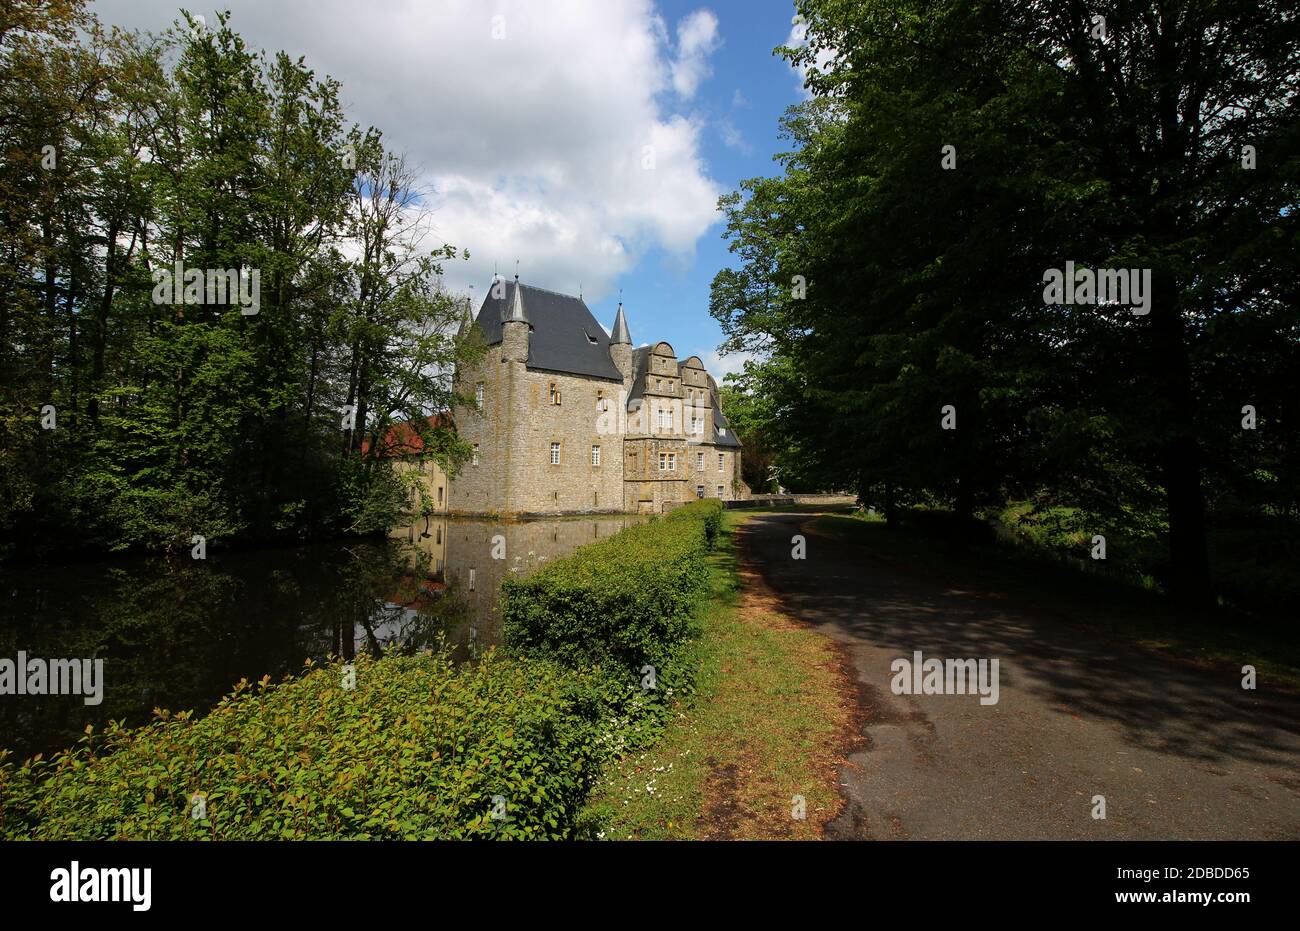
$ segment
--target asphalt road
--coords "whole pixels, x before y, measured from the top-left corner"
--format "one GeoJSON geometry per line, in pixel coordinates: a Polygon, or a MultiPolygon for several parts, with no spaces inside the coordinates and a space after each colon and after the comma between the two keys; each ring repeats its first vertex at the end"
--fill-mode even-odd
{"type": "Polygon", "coordinates": [[[737,531],[742,555],[780,595],[790,614],[815,626],[844,646],[861,689],[865,744],[840,771],[845,810],[828,827],[828,837],[897,839],[1300,839],[1300,699],[1242,689],[1240,675],[1198,670],[1083,631],[1052,614],[987,593],[957,590],[933,573],[875,560],[866,550],[806,532],[806,559],[792,559],[792,538],[811,518],[806,514],[765,514],[752,517],[737,531]],[[891,661],[919,650],[928,658],[999,659],[999,701],[984,706],[975,694],[893,694],[891,661]],[[1098,794],[1105,799],[1105,819],[1093,818],[1098,794]]]}

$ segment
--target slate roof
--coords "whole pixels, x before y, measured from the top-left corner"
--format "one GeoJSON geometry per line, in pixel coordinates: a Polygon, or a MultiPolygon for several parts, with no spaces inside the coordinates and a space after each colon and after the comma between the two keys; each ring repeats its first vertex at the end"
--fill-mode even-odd
{"type": "Polygon", "coordinates": [[[719,446],[741,448],[743,444],[739,442],[719,406],[715,404],[714,409],[714,432],[713,443],[719,446]],[[725,433],[720,432],[720,428],[725,429],[725,433]]]}
{"type": "Polygon", "coordinates": [[[504,299],[493,298],[490,287],[476,320],[489,345],[500,343],[502,335],[502,312],[512,307],[516,288],[521,289],[523,310],[531,324],[530,349],[527,365],[533,369],[585,376],[621,382],[622,378],[610,355],[608,336],[581,299],[516,282],[508,282],[505,287],[504,299]]]}
{"type": "Polygon", "coordinates": [[[648,365],[648,360],[652,347],[648,345],[633,349],[632,357],[633,375],[631,386],[629,390],[629,411],[631,408],[631,402],[642,398],[645,392],[646,376],[648,365]]]}

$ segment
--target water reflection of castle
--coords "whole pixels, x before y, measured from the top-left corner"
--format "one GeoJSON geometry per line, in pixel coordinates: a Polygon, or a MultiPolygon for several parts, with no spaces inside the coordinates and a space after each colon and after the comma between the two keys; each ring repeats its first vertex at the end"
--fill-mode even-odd
{"type": "Polygon", "coordinates": [[[411,524],[393,531],[392,536],[412,546],[410,566],[424,578],[426,591],[432,596],[463,601],[467,607],[468,627],[456,640],[476,639],[483,646],[499,642],[501,620],[499,594],[502,581],[509,576],[525,576],[555,558],[572,552],[581,546],[612,535],[638,518],[624,515],[609,515],[574,518],[495,522],[434,516],[414,520],[411,524]]]}

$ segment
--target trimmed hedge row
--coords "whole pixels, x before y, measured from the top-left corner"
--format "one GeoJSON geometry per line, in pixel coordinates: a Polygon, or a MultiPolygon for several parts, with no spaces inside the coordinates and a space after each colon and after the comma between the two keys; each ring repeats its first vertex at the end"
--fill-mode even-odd
{"type": "Polygon", "coordinates": [[[663,658],[664,650],[687,639],[692,632],[692,609],[707,580],[707,533],[703,510],[629,527],[618,534],[585,546],[522,579],[507,579],[502,586],[503,639],[506,645],[523,653],[556,659],[570,666],[597,665],[609,670],[638,670],[663,658]]]}
{"type": "Polygon", "coordinates": [[[11,839],[571,838],[593,834],[580,818],[581,807],[604,762],[628,748],[645,744],[657,733],[674,701],[692,690],[695,670],[692,611],[707,582],[706,552],[721,526],[720,502],[696,503],[583,548],[524,579],[505,582],[503,597],[507,648],[457,667],[443,654],[356,659],[354,688],[345,688],[340,661],[279,683],[241,684],[202,718],[165,714],[147,727],[89,732],[75,749],[16,765],[0,750],[0,837],[11,839]],[[654,688],[648,687],[642,668],[655,666],[654,688]]]}

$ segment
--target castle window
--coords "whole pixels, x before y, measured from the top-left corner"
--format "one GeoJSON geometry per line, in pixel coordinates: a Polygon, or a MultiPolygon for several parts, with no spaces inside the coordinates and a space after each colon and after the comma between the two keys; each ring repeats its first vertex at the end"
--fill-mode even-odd
{"type": "Polygon", "coordinates": [[[443,486],[439,486],[437,492],[437,501],[439,506],[441,506],[443,502],[444,494],[444,490],[443,486]]]}
{"type": "Polygon", "coordinates": [[[724,497],[724,485],[717,485],[717,497],[720,499],[724,497]]]}
{"type": "Polygon", "coordinates": [[[662,379],[656,379],[656,390],[661,392],[662,388],[662,379]]]}
{"type": "Polygon", "coordinates": [[[475,392],[476,406],[479,410],[482,410],[484,402],[484,383],[482,382],[477,383],[475,392]]]}
{"type": "Polygon", "coordinates": [[[561,405],[561,393],[559,388],[556,383],[550,383],[549,390],[549,395],[550,403],[557,406],[561,405]]]}
{"type": "Polygon", "coordinates": [[[560,456],[561,444],[557,442],[553,442],[550,446],[550,460],[551,464],[556,465],[560,464],[560,456]]]}
{"type": "Polygon", "coordinates": [[[475,580],[476,572],[475,568],[468,568],[468,588],[471,592],[475,590],[475,580]]]}
{"type": "Polygon", "coordinates": [[[696,418],[692,417],[692,426],[691,433],[698,435],[702,435],[703,431],[703,420],[700,418],[696,418]]]}
{"type": "Polygon", "coordinates": [[[704,466],[704,453],[700,451],[697,455],[697,469],[703,470],[704,466]]]}
{"type": "Polygon", "coordinates": [[[660,471],[676,471],[676,458],[675,453],[670,453],[660,452],[659,465],[660,471]]]}
{"type": "Polygon", "coordinates": [[[703,485],[696,485],[696,494],[698,499],[702,499],[705,494],[705,489],[703,485]]]}
{"type": "Polygon", "coordinates": [[[478,443],[473,444],[472,457],[472,464],[477,466],[480,462],[480,447],[478,443]]]}
{"type": "Polygon", "coordinates": [[[593,445],[591,449],[591,462],[592,466],[600,466],[601,462],[601,447],[598,445],[593,445]]]}
{"type": "Polygon", "coordinates": [[[718,471],[724,471],[725,454],[719,453],[718,456],[718,471]]]}
{"type": "Polygon", "coordinates": [[[598,391],[597,395],[596,406],[597,411],[608,411],[608,401],[604,396],[602,391],[598,391]]]}
{"type": "Polygon", "coordinates": [[[658,411],[658,426],[662,429],[671,430],[673,425],[672,408],[660,408],[658,411]]]}

